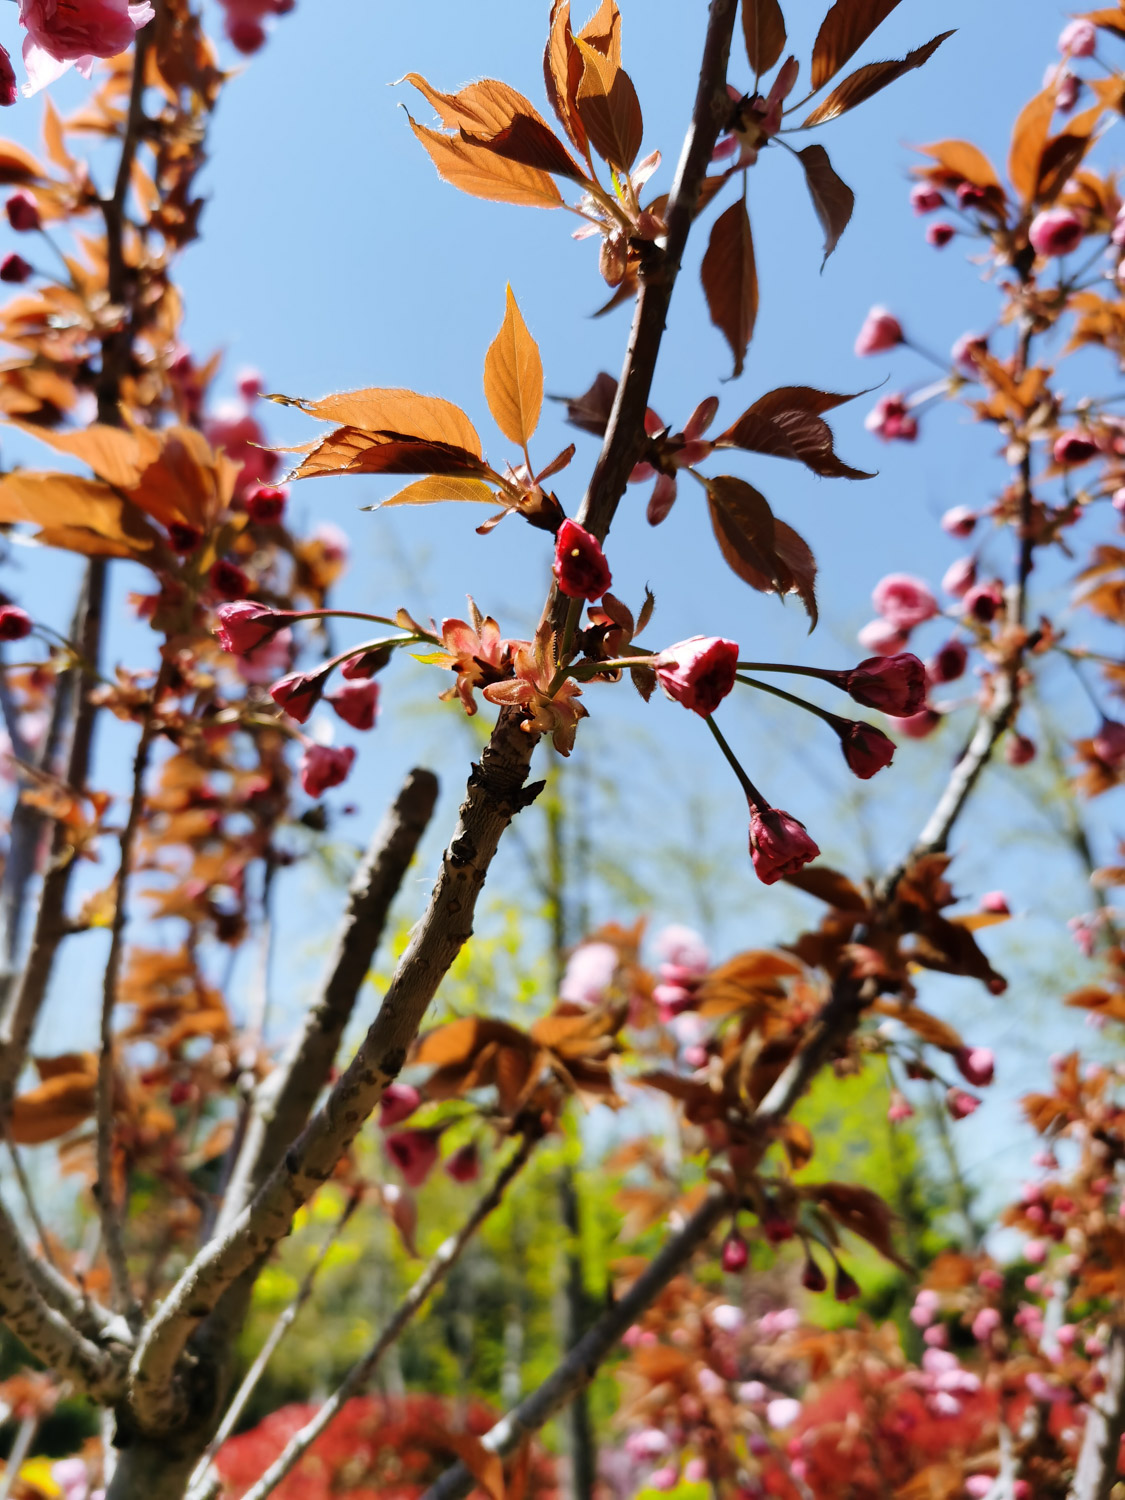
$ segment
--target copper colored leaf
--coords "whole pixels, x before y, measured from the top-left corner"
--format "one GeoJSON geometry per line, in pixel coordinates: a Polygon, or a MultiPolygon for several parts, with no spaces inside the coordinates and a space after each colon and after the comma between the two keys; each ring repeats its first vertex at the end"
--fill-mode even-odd
{"type": "Polygon", "coordinates": [[[0,523],[30,522],[42,527],[42,541],[92,556],[135,556],[151,549],[156,537],[138,511],[106,484],[72,475],[19,470],[0,478],[0,523]]]}
{"type": "Polygon", "coordinates": [[[577,34],[577,39],[591,47],[608,60],[612,67],[619,68],[621,63],[621,17],[615,0],[601,0],[598,9],[577,34]]]}
{"type": "Polygon", "coordinates": [[[307,455],[289,477],[295,479],[333,475],[365,473],[468,475],[482,476],[490,472],[486,464],[469,451],[448,444],[425,441],[395,433],[380,433],[346,427],[338,429],[320,442],[314,451],[307,455]]]}
{"type": "Polygon", "coordinates": [[[1056,86],[1052,82],[1026,104],[1018,116],[1013,128],[1008,161],[1008,173],[1010,180],[1024,202],[1030,204],[1035,197],[1039,178],[1039,166],[1055,109],[1056,86]]]}
{"type": "Polygon", "coordinates": [[[425,440],[449,444],[465,449],[480,458],[482,451],[480,439],[466,414],[454,403],[401,388],[367,388],[351,392],[332,394],[318,400],[273,395],[268,398],[282,405],[296,406],[309,415],[340,426],[355,427],[371,432],[394,432],[425,440]]]}
{"type": "Polygon", "coordinates": [[[734,446],[773,456],[800,461],[818,475],[862,479],[874,476],[844,464],[835,454],[831,429],[819,413],[855,397],[837,396],[805,387],[782,387],[763,396],[744,412],[715,442],[720,447],[734,446]]]}
{"type": "Polygon", "coordinates": [[[861,68],[840,83],[809,115],[802,123],[802,129],[830,121],[862,103],[906,73],[923,65],[946,39],[954,33],[950,30],[938,35],[922,46],[911,51],[904,58],[873,63],[861,68]]]}
{"type": "Polygon", "coordinates": [[[872,1009],[879,1013],[898,1020],[913,1030],[923,1041],[951,1053],[958,1051],[964,1044],[958,1032],[950,1025],[920,1008],[909,1004],[898,1004],[886,998],[874,1001],[872,1009]]]}
{"type": "Polygon", "coordinates": [[[507,1023],[495,1019],[471,1017],[458,1020],[437,1028],[420,1038],[411,1059],[415,1063],[443,1067],[456,1066],[468,1062],[488,1044],[498,1042],[505,1047],[518,1046],[526,1048],[532,1046],[525,1034],[507,1023]]]}
{"type": "Polygon", "coordinates": [[[502,1460],[499,1454],[485,1447],[480,1437],[468,1432],[454,1432],[444,1429],[435,1429],[432,1440],[435,1448],[448,1450],[457,1456],[489,1500],[507,1500],[502,1460]]]}
{"type": "Polygon", "coordinates": [[[785,592],[796,593],[803,603],[810,620],[810,631],[815,628],[818,620],[818,608],[815,593],[817,567],[813,553],[802,537],[784,521],[775,520],[775,549],[788,571],[789,585],[785,592]]]}
{"type": "Polygon", "coordinates": [[[742,19],[746,50],[751,69],[757,78],[767,72],[778,62],[786,41],[785,23],[778,0],[742,0],[742,19]]]}
{"type": "Polygon", "coordinates": [[[520,115],[507,127],[490,137],[478,137],[462,128],[461,137],[471,145],[482,145],[495,154],[518,163],[583,182],[587,180],[586,175],[558,138],[540,118],[520,115]]]}
{"type": "Polygon", "coordinates": [[[783,878],[787,883],[820,900],[837,910],[859,914],[869,909],[867,899],[848,877],[825,865],[813,864],[783,878]]]}
{"type": "Polygon", "coordinates": [[[824,148],[814,144],[798,152],[813,205],[825,235],[824,255],[821,268],[835,248],[851,217],[854,205],[854,193],[835,172],[824,148]]]}
{"type": "Polygon", "coordinates": [[[43,168],[34,156],[23,147],[12,141],[0,141],[0,185],[24,184],[42,178],[46,175],[43,168]]]}
{"type": "Polygon", "coordinates": [[[897,5],[899,0],[835,0],[821,24],[814,45],[811,67],[811,86],[814,91],[823,86],[850,58],[897,5]]]}
{"type": "Polygon", "coordinates": [[[706,482],[714,529],[727,562],[740,577],[762,591],[779,590],[782,576],[775,552],[775,519],[766,498],[751,485],[733,476],[719,476],[706,482]]]}
{"type": "Polygon", "coordinates": [[[577,108],[576,99],[583,66],[572,32],[569,0],[554,0],[551,11],[549,36],[544,55],[544,77],[547,96],[557,117],[577,149],[585,154],[586,137],[577,108]]]}
{"type": "Polygon", "coordinates": [[[512,204],[550,208],[561,206],[564,200],[552,178],[543,170],[499,157],[486,147],[473,145],[460,138],[455,139],[417,124],[408,114],[411,129],[428,152],[440,176],[452,185],[473,196],[512,204]]]}
{"type": "Polygon", "coordinates": [[[734,377],[742,373],[747,348],[753,333],[758,310],[759,294],[755,257],[750,223],[744,201],[738,200],[715,220],[701,268],[702,281],[712,323],[723,333],[734,355],[734,377]]]}
{"type": "Polygon", "coordinates": [[[599,372],[589,389],[580,396],[572,398],[559,397],[551,399],[565,401],[567,409],[567,422],[581,430],[599,437],[604,435],[616,396],[618,381],[606,372],[599,372]]]}
{"type": "Polygon", "coordinates": [[[96,1073],[84,1068],[70,1072],[53,1074],[36,1087],[20,1095],[13,1101],[8,1128],[15,1143],[23,1145],[34,1145],[57,1139],[81,1124],[93,1114],[95,1105],[96,1073]]]}
{"type": "Polygon", "coordinates": [[[972,143],[956,139],[949,139],[920,148],[924,153],[933,157],[946,172],[983,189],[1001,187],[994,169],[986,156],[972,143]]]}
{"type": "Polygon", "coordinates": [[[1070,121],[1067,130],[1047,142],[1041,155],[1036,190],[1036,201],[1042,205],[1048,205],[1054,201],[1066,186],[1092,144],[1094,130],[1103,112],[1102,104],[1097,104],[1070,121]]]}
{"type": "Polygon", "coordinates": [[[891,1209],[877,1193],[862,1186],[840,1183],[824,1183],[808,1186],[804,1191],[809,1198],[817,1202],[831,1214],[841,1226],[864,1239],[889,1261],[905,1270],[910,1270],[909,1264],[895,1253],[891,1238],[894,1216],[891,1209]]]}
{"type": "Polygon", "coordinates": [[[478,478],[451,475],[431,476],[410,484],[378,505],[364,508],[371,510],[395,506],[424,504],[448,501],[475,502],[495,505],[498,497],[491,487],[478,478]]]}
{"type": "Polygon", "coordinates": [[[784,1147],[794,1170],[800,1170],[808,1164],[814,1153],[814,1143],[812,1135],[807,1126],[794,1120],[786,1120],[781,1128],[781,1136],[784,1147]]]}
{"type": "Polygon", "coordinates": [[[643,136],[643,117],[635,88],[628,74],[588,43],[579,39],[577,43],[583,60],[583,71],[577,94],[577,107],[584,128],[593,147],[618,172],[628,174],[640,149],[643,136]]]}
{"type": "Polygon", "coordinates": [[[405,75],[404,81],[410,83],[421,92],[434,109],[447,129],[466,131],[469,135],[490,137],[507,128],[520,115],[542,121],[530,101],[512,87],[498,80],[483,79],[466,86],[455,94],[447,94],[433,88],[421,75],[412,72],[405,75]]]}
{"type": "Polygon", "coordinates": [[[484,370],[484,388],[489,407],[499,428],[510,441],[525,447],[537,426],[542,405],[543,385],[542,365],[538,347],[527,329],[509,284],[506,290],[506,312],[501,328],[486,354],[484,370]]]}

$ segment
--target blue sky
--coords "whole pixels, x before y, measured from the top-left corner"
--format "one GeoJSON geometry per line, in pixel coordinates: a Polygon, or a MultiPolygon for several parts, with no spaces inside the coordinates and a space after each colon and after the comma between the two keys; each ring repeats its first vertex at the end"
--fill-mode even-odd
{"type": "MultiPolygon", "coordinates": [[[[480,370],[511,284],[543,355],[548,392],[572,394],[621,365],[629,313],[589,318],[605,296],[592,243],[573,243],[571,216],[479,202],[442,183],[408,129],[401,104],[426,124],[427,105],[397,78],[414,69],[445,90],[484,74],[508,80],[544,109],[540,64],[548,5],[511,0],[396,6],[377,0],[302,0],[225,92],[211,138],[202,239],[182,263],[189,342],[200,357],[223,348],[225,385],[244,364],[261,368],[268,389],[306,396],[370,385],[402,385],[454,399],[472,416],[494,463],[506,453],[484,404],[480,370]]],[[[689,246],[655,383],[653,405],[675,423],[713,391],[725,424],[762,392],[790,382],[843,391],[926,381],[931,370],[916,354],[857,360],[851,343],[870,304],[889,304],[921,343],[942,352],[966,329],[990,328],[999,304],[958,242],[933,252],[906,201],[913,145],[950,136],[969,136],[1002,163],[1012,118],[1039,84],[1066,11],[1046,0],[904,0],[856,61],[901,55],[939,31],[958,28],[930,63],[851,114],[813,133],[858,197],[853,222],[821,275],[821,234],[794,160],[770,149],[749,177],[762,295],[760,319],[743,377],[729,383],[730,354],[707,318],[697,277],[704,236],[689,246]]],[[[722,565],[694,485],[657,531],[642,519],[647,486],[629,491],[607,547],[617,593],[636,606],[647,582],[658,600],[649,639],[659,646],[695,633],[731,635],[751,657],[845,665],[858,658],[853,632],[870,616],[870,589],[886,571],[904,569],[936,582],[960,549],[935,524],[949,504],[984,504],[1004,478],[989,438],[953,406],[928,415],[919,444],[883,446],[862,428],[873,394],[833,414],[839,453],[879,477],[864,483],[818,479],[796,465],[744,455],[731,461],[811,543],[820,561],[821,626],[810,639],[800,607],[753,594],[722,565]]],[[[659,698],[644,709],[627,684],[587,695],[594,718],[571,761],[598,814],[590,838],[605,861],[632,866],[652,894],[656,919],[700,916],[688,881],[689,856],[710,866],[710,932],[720,950],[787,938],[812,912],[802,897],[758,885],[749,873],[742,799],[701,723],[659,698]]],[[[512,521],[481,540],[476,509],[455,506],[363,514],[393,483],[349,478],[298,486],[292,514],[344,526],[355,550],[341,605],[459,615],[466,590],[512,634],[523,634],[537,616],[549,570],[550,538],[512,521]]],[[[1002,884],[1022,917],[985,940],[1016,981],[1002,1002],[965,980],[935,981],[924,993],[947,1015],[973,1019],[973,1040],[1023,1053],[1030,1019],[1050,1015],[1050,988],[1082,976],[1064,921],[1090,901],[1062,857],[1043,881],[1042,807],[1008,782],[958,833],[957,883],[969,899],[1002,884]]],[[[904,745],[894,767],[858,794],[833,741],[812,720],[747,697],[722,710],[728,733],[768,795],[808,822],[828,856],[858,872],[896,855],[919,828],[968,722],[968,709],[932,743],[904,745]]],[[[403,914],[417,912],[463,787],[467,741],[452,709],[432,706],[442,681],[428,669],[400,661],[385,680],[382,719],[345,794],[360,810],[342,830],[359,841],[411,763],[432,763],[443,777],[443,802],[403,914]]],[[[668,187],[690,107],[706,9],[701,0],[622,0],[624,57],[645,110],[645,148],[665,153],[653,191],[668,187]]],[[[308,873],[295,874],[284,909],[299,952],[278,978],[281,1016],[301,1003],[338,896],[308,873]]],[[[62,624],[57,562],[29,558],[21,589],[62,624]]],[[[575,512],[596,448],[578,434],[578,458],[556,485],[565,509],[575,512]]],[[[1061,678],[1049,690],[1070,734],[1091,732],[1090,709],[1061,678]]],[[[995,1105],[959,1129],[985,1153],[1000,1105],[1019,1089],[1001,1070],[995,1105]]],[[[805,64],[821,7],[789,1],[791,46],[805,64]]],[[[542,464],[573,437],[548,402],[532,453],[542,464]]],[[[520,879],[519,854],[507,852],[488,888],[488,904],[513,899],[520,879]]],[[[39,112],[34,101],[7,112],[0,128],[34,145],[39,112]]],[[[311,437],[315,424],[280,410],[268,420],[279,442],[311,437]]],[[[1068,572],[1044,568],[1037,606],[1064,607],[1068,572]]],[[[114,725],[103,735],[103,778],[112,785],[122,738],[114,725]]],[[[1085,1031],[1054,1018],[1036,1055],[1085,1031]]],[[[1106,849],[1120,800],[1097,804],[1106,849]]],[[[123,614],[110,652],[126,655],[132,636],[123,614]]],[[[60,108],[81,97],[77,79],[56,86],[60,108]]],[[[945,638],[935,625],[917,640],[926,655],[945,638]]],[[[731,81],[751,82],[738,45],[731,81]]],[[[118,568],[120,596],[139,581],[118,568]]],[[[1006,539],[988,549],[1007,568],[1006,539]]],[[[14,40],[14,8],[0,39],[14,40]]]]}

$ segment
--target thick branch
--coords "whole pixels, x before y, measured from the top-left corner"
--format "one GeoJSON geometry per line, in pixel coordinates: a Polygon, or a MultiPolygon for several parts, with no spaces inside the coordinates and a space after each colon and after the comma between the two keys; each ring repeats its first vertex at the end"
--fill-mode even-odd
{"type": "Polygon", "coordinates": [[[1106,1386],[1090,1405],[1074,1479],[1068,1494],[1068,1500],[1108,1500],[1119,1479],[1118,1462],[1122,1439],[1125,1434],[1125,1334],[1119,1326],[1113,1330],[1103,1364],[1106,1386]]]}
{"type": "Polygon", "coordinates": [[[529,1159],[536,1141],[525,1135],[516,1151],[498,1174],[491,1187],[479,1200],[459,1230],[442,1244],[404,1298],[365,1356],[352,1367],[333,1395],[324,1402],[317,1413],[289,1442],[276,1460],[244,1495],[242,1500],[264,1500],[277,1487],[336,1416],[348,1399],[367,1384],[385,1353],[399,1338],[433,1291],[448,1274],[483,1223],[499,1205],[511,1183],[529,1159]]]}
{"type": "Polygon", "coordinates": [[[215,1231],[221,1239],[303,1128],[318,1095],[326,1081],[347,1024],[385,928],[390,909],[433,813],[438,793],[437,777],[425,769],[412,770],[376,832],[350,886],[348,902],[318,1000],[309,1010],[278,1067],[263,1080],[256,1091],[242,1145],[215,1231]]]}

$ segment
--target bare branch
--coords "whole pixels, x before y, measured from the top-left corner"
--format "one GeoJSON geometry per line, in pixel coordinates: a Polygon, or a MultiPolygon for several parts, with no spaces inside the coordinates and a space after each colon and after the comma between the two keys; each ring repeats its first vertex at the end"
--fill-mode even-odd
{"type": "Polygon", "coordinates": [[[1106,1384],[1100,1394],[1090,1403],[1078,1462],[1067,1500],[1108,1500],[1119,1479],[1118,1460],[1122,1438],[1125,1433],[1125,1333],[1118,1325],[1111,1333],[1108,1351],[1101,1361],[1106,1384]]]}
{"type": "MultiPolygon", "coordinates": [[[[509,1186],[527,1162],[534,1148],[535,1139],[524,1135],[518,1148],[498,1174],[490,1188],[479,1200],[457,1233],[443,1243],[404,1298],[365,1356],[352,1367],[335,1392],[322,1405],[317,1413],[290,1441],[276,1460],[244,1494],[243,1500],[264,1500],[288,1475],[311,1445],[329,1425],[349,1398],[363,1388],[374,1372],[386,1351],[393,1345],[436,1287],[447,1275],[479,1228],[498,1206],[509,1186]]],[[[208,1491],[204,1490],[193,1499],[202,1500],[208,1491]]]]}

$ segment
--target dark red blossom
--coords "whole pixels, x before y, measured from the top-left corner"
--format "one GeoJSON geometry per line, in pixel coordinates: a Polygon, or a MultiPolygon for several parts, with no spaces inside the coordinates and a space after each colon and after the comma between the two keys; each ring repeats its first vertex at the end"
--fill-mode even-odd
{"type": "Polygon", "coordinates": [[[33,627],[33,623],[29,614],[18,606],[11,604],[0,606],[0,641],[15,641],[28,637],[33,627]]]}
{"type": "Polygon", "coordinates": [[[272,636],[293,618],[292,612],[278,611],[249,600],[240,600],[219,606],[216,612],[218,623],[215,633],[223,649],[235,655],[243,655],[253,650],[272,636]]]}
{"type": "Polygon", "coordinates": [[[324,684],[324,672],[319,669],[314,672],[294,671],[277,680],[269,688],[270,695],[278,706],[299,723],[305,723],[321,697],[324,684]]]}
{"type": "Polygon", "coordinates": [[[327,790],[342,783],[350,772],[356,753],[354,747],[339,747],[311,744],[306,747],[302,756],[299,769],[302,787],[308,795],[318,798],[327,790]]]}
{"type": "Polygon", "coordinates": [[[704,717],[710,716],[734,686],[739,650],[737,643],[726,639],[696,636],[665,649],[657,657],[656,676],[669,697],[704,717]]]}
{"type": "Polygon", "coordinates": [[[892,762],[895,749],[894,741],[875,726],[860,721],[846,722],[840,733],[840,741],[845,760],[854,774],[861,779],[869,779],[892,762]]]}
{"type": "Polygon", "coordinates": [[[380,691],[378,683],[371,681],[346,683],[327,696],[327,700],[342,719],[354,728],[363,731],[372,729],[375,725],[380,691]]]}
{"type": "Polygon", "coordinates": [[[758,878],[767,885],[774,883],[786,875],[795,873],[805,865],[819,856],[821,851],[801,822],[782,810],[768,807],[760,808],[751,803],[749,841],[753,865],[758,878]]]}
{"type": "Polygon", "coordinates": [[[570,598],[583,598],[591,602],[600,598],[611,587],[611,573],[598,540],[589,532],[568,518],[562,524],[557,534],[553,571],[561,592],[570,598]]]}
{"type": "Polygon", "coordinates": [[[244,598],[250,592],[250,582],[247,574],[240,566],[226,559],[219,559],[212,565],[209,575],[209,579],[212,589],[223,598],[233,601],[244,598]]]}
{"type": "Polygon", "coordinates": [[[926,672],[922,661],[913,653],[901,652],[893,655],[868,658],[849,671],[837,674],[837,683],[858,703],[895,716],[903,716],[915,713],[924,705],[926,689],[926,672]]]}

